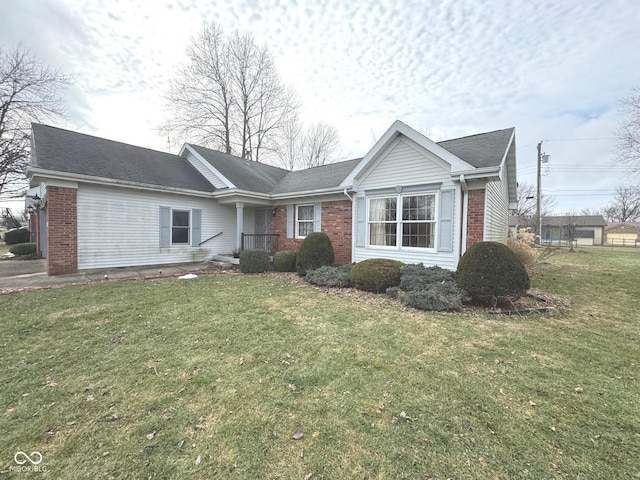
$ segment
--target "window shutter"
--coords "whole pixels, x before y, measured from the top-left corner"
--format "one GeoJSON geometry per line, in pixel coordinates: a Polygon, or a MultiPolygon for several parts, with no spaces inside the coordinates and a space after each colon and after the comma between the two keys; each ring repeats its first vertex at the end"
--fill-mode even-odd
{"type": "Polygon", "coordinates": [[[171,208],[160,206],[160,248],[166,248],[170,247],[171,231],[171,208]]]}
{"type": "Polygon", "coordinates": [[[361,196],[359,197],[355,197],[356,215],[356,229],[355,236],[356,234],[355,243],[356,247],[366,247],[366,198],[361,196]]]}
{"type": "Polygon", "coordinates": [[[454,201],[454,190],[443,190],[440,194],[440,214],[439,229],[438,250],[442,252],[453,252],[453,240],[454,236],[453,227],[454,201]]]}
{"type": "Polygon", "coordinates": [[[191,231],[191,246],[199,246],[201,239],[201,219],[202,213],[201,209],[193,209],[191,215],[191,220],[192,224],[191,231]]]}
{"type": "Polygon", "coordinates": [[[314,215],[313,232],[321,232],[321,213],[322,203],[318,202],[314,204],[314,215]]]}
{"type": "Polygon", "coordinates": [[[294,206],[292,205],[287,205],[287,238],[293,238],[294,234],[294,206]]]}

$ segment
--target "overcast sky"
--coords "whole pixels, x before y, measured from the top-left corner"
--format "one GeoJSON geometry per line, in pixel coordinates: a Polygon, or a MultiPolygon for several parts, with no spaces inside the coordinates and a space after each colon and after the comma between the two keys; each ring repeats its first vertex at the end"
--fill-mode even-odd
{"type": "Polygon", "coordinates": [[[615,130],[619,120],[619,99],[640,83],[640,1],[636,0],[424,0],[420,1],[298,0],[181,0],[177,1],[87,0],[0,0],[0,45],[11,47],[20,42],[45,63],[75,76],[67,95],[69,119],[57,126],[166,151],[166,139],[158,136],[155,129],[166,114],[163,95],[181,60],[190,37],[200,29],[204,20],[216,22],[226,30],[248,31],[271,48],[283,80],[296,88],[303,104],[303,120],[329,122],[340,131],[343,159],[363,156],[381,134],[398,118],[436,141],[515,126],[519,182],[535,183],[536,144],[541,141],[550,158],[542,190],[556,197],[555,211],[559,214],[606,205],[616,185],[629,181],[623,169],[615,165],[615,130]]]}

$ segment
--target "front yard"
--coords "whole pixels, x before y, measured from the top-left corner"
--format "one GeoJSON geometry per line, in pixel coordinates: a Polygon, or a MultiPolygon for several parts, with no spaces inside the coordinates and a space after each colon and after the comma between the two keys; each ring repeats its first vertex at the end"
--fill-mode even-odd
{"type": "Polygon", "coordinates": [[[15,453],[40,452],[43,462],[31,466],[40,478],[285,478],[412,478],[640,478],[640,320],[640,250],[584,249],[551,257],[548,264],[537,267],[532,286],[571,298],[571,309],[563,314],[510,317],[483,313],[437,314],[406,310],[381,295],[333,295],[278,275],[221,274],[184,282],[176,279],[117,283],[2,295],[0,355],[0,472],[16,471],[15,453]]]}

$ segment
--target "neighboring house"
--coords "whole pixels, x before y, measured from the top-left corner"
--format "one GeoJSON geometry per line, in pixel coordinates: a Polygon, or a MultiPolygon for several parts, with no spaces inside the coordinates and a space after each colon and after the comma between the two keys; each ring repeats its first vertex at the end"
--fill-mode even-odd
{"type": "Polygon", "coordinates": [[[297,171],[288,171],[186,143],[178,156],[43,125],[33,123],[31,166],[27,171],[33,187],[28,194],[37,198],[36,220],[38,248],[47,258],[47,272],[51,275],[71,273],[81,269],[200,261],[247,247],[258,247],[271,251],[296,250],[308,232],[323,231],[331,238],[338,264],[382,257],[454,269],[467,247],[481,240],[507,241],[509,209],[516,203],[515,129],[511,128],[436,143],[397,120],[363,158],[297,171]]]}
{"type": "Polygon", "coordinates": [[[574,216],[553,216],[543,217],[542,222],[542,242],[548,244],[555,244],[560,245],[567,244],[573,230],[574,244],[581,245],[602,245],[604,240],[604,229],[606,225],[604,218],[600,215],[574,216]]]}
{"type": "Polygon", "coordinates": [[[605,243],[612,245],[620,245],[625,246],[629,245],[636,246],[640,240],[640,223],[636,222],[627,222],[623,223],[609,223],[604,230],[605,240],[604,238],[605,243]]]}

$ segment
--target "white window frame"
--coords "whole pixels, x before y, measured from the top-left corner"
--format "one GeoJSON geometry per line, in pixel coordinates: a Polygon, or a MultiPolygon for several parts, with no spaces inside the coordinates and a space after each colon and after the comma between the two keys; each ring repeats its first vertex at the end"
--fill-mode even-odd
{"type": "Polygon", "coordinates": [[[192,226],[191,209],[175,209],[171,208],[171,228],[170,233],[171,245],[187,245],[187,246],[191,244],[191,230],[192,226]],[[187,213],[188,215],[188,224],[186,227],[181,225],[177,226],[174,226],[174,212],[187,213]],[[187,242],[174,242],[173,238],[174,228],[185,229],[187,230],[187,242]]]}
{"type": "Polygon", "coordinates": [[[402,194],[386,195],[377,195],[367,197],[367,209],[366,248],[375,249],[412,251],[431,252],[437,252],[437,232],[439,221],[438,205],[439,201],[439,196],[438,191],[425,191],[423,192],[410,192],[402,194]],[[409,197],[418,197],[420,196],[431,196],[433,199],[433,220],[403,221],[403,199],[409,197]],[[403,246],[403,225],[406,223],[412,223],[416,224],[431,223],[433,226],[432,236],[433,240],[433,247],[421,247],[403,246]],[[383,221],[375,221],[371,220],[371,205],[372,201],[381,199],[394,199],[396,202],[396,209],[395,222],[383,221]],[[377,245],[371,243],[371,224],[381,224],[379,223],[396,224],[396,241],[395,245],[377,245]]]}
{"type": "Polygon", "coordinates": [[[301,223],[310,223],[311,227],[310,233],[314,231],[315,208],[314,204],[301,204],[296,206],[295,213],[295,238],[302,239],[306,238],[306,234],[305,236],[300,235],[300,231],[299,227],[301,223]],[[311,207],[312,216],[310,220],[300,220],[299,209],[302,207],[311,207]]]}

